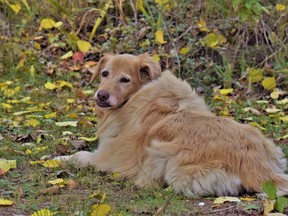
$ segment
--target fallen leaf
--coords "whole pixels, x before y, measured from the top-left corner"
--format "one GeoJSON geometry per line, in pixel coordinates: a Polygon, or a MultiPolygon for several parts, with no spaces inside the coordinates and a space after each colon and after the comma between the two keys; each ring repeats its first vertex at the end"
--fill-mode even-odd
{"type": "Polygon", "coordinates": [[[98,138],[98,134],[94,137],[89,137],[91,138],[85,137],[79,137],[79,139],[86,140],[84,141],[91,142],[96,141],[98,138]]]}
{"type": "Polygon", "coordinates": [[[55,168],[60,166],[61,164],[61,162],[57,160],[48,160],[43,163],[41,164],[45,167],[50,168],[55,168]]]}
{"type": "Polygon", "coordinates": [[[155,33],[155,35],[156,41],[160,43],[160,44],[164,44],[168,42],[164,40],[164,35],[163,31],[158,29],[155,33]]]}
{"type": "Polygon", "coordinates": [[[77,43],[78,49],[82,52],[84,53],[89,51],[89,50],[91,46],[92,45],[88,42],[83,40],[78,40],[77,43]]]}
{"type": "Polygon", "coordinates": [[[240,200],[243,201],[252,201],[256,200],[256,198],[250,197],[241,197],[240,200]]]}
{"type": "Polygon", "coordinates": [[[40,24],[40,28],[46,29],[50,29],[54,27],[55,23],[56,22],[52,19],[48,18],[43,18],[45,19],[42,19],[40,24]]]}
{"type": "Polygon", "coordinates": [[[19,4],[9,4],[9,7],[17,14],[21,9],[21,5],[19,4]]]}
{"type": "Polygon", "coordinates": [[[51,112],[53,113],[46,114],[45,113],[44,118],[48,118],[46,119],[51,118],[55,118],[57,114],[57,112],[51,112]]]}
{"type": "Polygon", "coordinates": [[[272,211],[274,210],[274,205],[275,207],[276,200],[273,200],[265,199],[263,204],[264,210],[264,215],[266,215],[272,211]]]}
{"type": "Polygon", "coordinates": [[[33,212],[34,213],[30,216],[52,216],[56,214],[52,213],[49,209],[40,209],[40,210],[33,212]]]}
{"type": "Polygon", "coordinates": [[[67,59],[73,56],[73,52],[71,51],[70,51],[66,53],[59,58],[62,60],[67,59]]]}
{"type": "Polygon", "coordinates": [[[66,183],[65,182],[63,179],[64,178],[58,178],[56,179],[47,181],[48,184],[61,186],[65,186],[66,183]]]}
{"type": "Polygon", "coordinates": [[[285,6],[284,4],[276,4],[275,8],[276,10],[282,12],[280,11],[284,11],[286,7],[285,6]]]}
{"type": "Polygon", "coordinates": [[[201,32],[208,32],[209,30],[206,25],[206,22],[202,19],[200,19],[200,20],[197,24],[201,32]]]}
{"type": "Polygon", "coordinates": [[[233,88],[228,88],[230,89],[220,89],[219,92],[220,94],[225,96],[226,95],[227,95],[233,92],[233,88]]]}
{"type": "Polygon", "coordinates": [[[285,117],[280,117],[280,120],[285,123],[287,123],[288,121],[288,116],[283,116],[285,117]]]}
{"type": "Polygon", "coordinates": [[[91,212],[90,216],[105,216],[109,214],[111,210],[111,206],[107,204],[94,204],[94,206],[93,204],[91,208],[91,212]]]}
{"type": "Polygon", "coordinates": [[[250,112],[254,114],[259,116],[260,114],[261,116],[261,112],[256,109],[249,107],[247,107],[243,109],[245,112],[250,112]]]}
{"type": "Polygon", "coordinates": [[[182,55],[186,55],[190,50],[190,47],[188,45],[180,49],[179,53],[182,55]]]}
{"type": "Polygon", "coordinates": [[[72,58],[74,62],[76,62],[83,63],[84,61],[84,56],[83,52],[77,52],[73,54],[72,58]]]}
{"type": "Polygon", "coordinates": [[[258,82],[258,81],[262,80],[263,76],[263,70],[259,69],[251,68],[247,68],[248,75],[247,75],[249,79],[251,82],[252,83],[258,82]]]}
{"type": "Polygon", "coordinates": [[[68,180],[66,181],[67,187],[73,189],[73,188],[77,188],[78,187],[78,183],[76,181],[69,179],[71,180],[68,180]]]}
{"type": "Polygon", "coordinates": [[[71,126],[73,127],[77,127],[77,125],[78,121],[67,121],[63,122],[58,122],[54,123],[58,126],[63,127],[71,126]]]}
{"type": "Polygon", "coordinates": [[[241,200],[239,198],[235,197],[219,197],[214,200],[214,204],[223,204],[225,202],[241,202],[241,200]]]}
{"type": "Polygon", "coordinates": [[[27,119],[29,120],[25,121],[24,126],[29,126],[36,127],[41,123],[36,119],[27,119]]]}
{"type": "Polygon", "coordinates": [[[16,168],[16,160],[4,160],[0,159],[0,169],[4,171],[5,172],[6,172],[11,169],[16,168]]]}
{"type": "Polygon", "coordinates": [[[250,122],[249,125],[256,127],[264,131],[267,130],[265,128],[261,126],[256,122],[250,122]]]}
{"type": "Polygon", "coordinates": [[[266,89],[269,90],[273,90],[276,86],[276,82],[275,77],[265,77],[262,82],[262,86],[266,89]]]}
{"type": "Polygon", "coordinates": [[[268,113],[276,113],[281,111],[281,109],[273,108],[268,108],[264,110],[268,113]]]}
{"type": "Polygon", "coordinates": [[[6,199],[4,199],[0,198],[0,206],[11,206],[13,203],[13,201],[6,199]]]}

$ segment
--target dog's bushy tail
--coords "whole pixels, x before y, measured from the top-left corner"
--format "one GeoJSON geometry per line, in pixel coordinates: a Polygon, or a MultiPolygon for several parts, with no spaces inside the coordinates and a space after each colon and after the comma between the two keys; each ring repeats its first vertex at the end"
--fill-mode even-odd
{"type": "Polygon", "coordinates": [[[283,196],[288,195],[288,175],[286,174],[277,174],[272,178],[272,182],[276,185],[277,191],[277,196],[283,196]]]}

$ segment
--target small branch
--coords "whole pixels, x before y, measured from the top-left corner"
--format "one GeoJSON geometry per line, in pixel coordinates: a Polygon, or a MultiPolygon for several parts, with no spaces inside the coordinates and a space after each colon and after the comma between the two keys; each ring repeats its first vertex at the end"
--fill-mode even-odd
{"type": "Polygon", "coordinates": [[[164,205],[158,209],[154,215],[154,216],[158,216],[162,215],[170,204],[170,198],[168,197],[166,197],[166,201],[164,205]]]}

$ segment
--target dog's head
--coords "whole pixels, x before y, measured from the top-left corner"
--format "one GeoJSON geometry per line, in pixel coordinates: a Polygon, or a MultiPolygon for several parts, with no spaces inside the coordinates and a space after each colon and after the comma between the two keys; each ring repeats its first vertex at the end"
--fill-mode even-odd
{"type": "Polygon", "coordinates": [[[95,99],[98,106],[102,108],[116,108],[120,107],[130,99],[132,95],[138,91],[144,84],[154,79],[155,79],[161,75],[161,69],[160,65],[156,62],[147,54],[142,54],[138,56],[130,55],[131,54],[114,55],[108,54],[103,57],[98,63],[94,69],[94,73],[89,84],[95,80],[97,76],[101,76],[100,83],[98,89],[95,94],[95,99]]]}

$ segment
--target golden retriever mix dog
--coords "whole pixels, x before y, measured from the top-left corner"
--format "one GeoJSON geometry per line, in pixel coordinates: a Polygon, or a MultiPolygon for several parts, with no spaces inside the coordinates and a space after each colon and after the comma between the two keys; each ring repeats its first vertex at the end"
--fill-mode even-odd
{"type": "Polygon", "coordinates": [[[177,78],[168,71],[162,73],[159,65],[150,57],[146,54],[136,56],[124,54],[122,55],[107,55],[102,58],[95,69],[92,82],[97,76],[101,76],[99,88],[95,94],[96,105],[99,117],[98,129],[99,137],[99,148],[93,152],[82,151],[70,156],[61,156],[57,158],[63,161],[71,160],[82,167],[91,165],[102,171],[117,172],[123,176],[134,179],[137,186],[171,184],[177,193],[181,192],[188,196],[222,195],[237,195],[243,192],[262,192],[262,186],[265,181],[273,181],[277,187],[278,195],[288,195],[288,176],[283,172],[286,168],[286,161],[280,148],[275,146],[273,142],[266,138],[254,127],[238,123],[229,118],[215,116],[207,107],[203,99],[198,96],[188,83],[177,78]]]}

